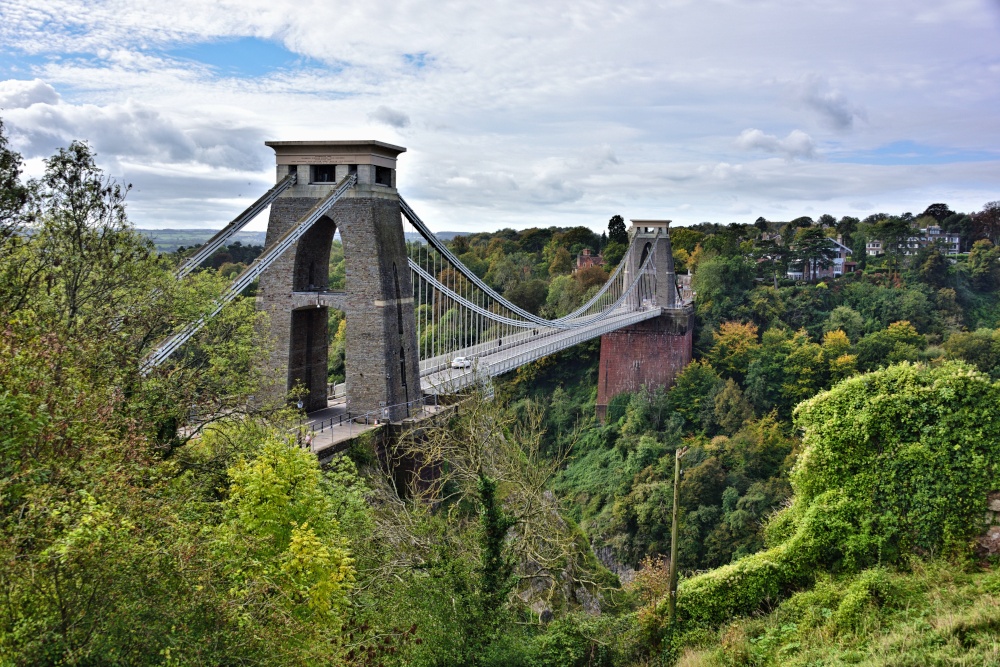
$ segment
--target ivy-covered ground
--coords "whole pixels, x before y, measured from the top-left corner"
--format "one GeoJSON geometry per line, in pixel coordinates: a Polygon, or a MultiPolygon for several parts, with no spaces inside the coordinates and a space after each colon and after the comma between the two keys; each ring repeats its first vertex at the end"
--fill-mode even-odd
{"type": "Polygon", "coordinates": [[[794,594],[767,615],[737,620],[699,638],[691,637],[693,645],[682,650],[677,667],[742,667],[746,666],[833,667],[860,665],[867,667],[965,666],[986,667],[1000,665],[1000,572],[999,568],[968,572],[947,561],[912,559],[897,571],[876,567],[857,574],[820,577],[812,589],[794,594]]]}

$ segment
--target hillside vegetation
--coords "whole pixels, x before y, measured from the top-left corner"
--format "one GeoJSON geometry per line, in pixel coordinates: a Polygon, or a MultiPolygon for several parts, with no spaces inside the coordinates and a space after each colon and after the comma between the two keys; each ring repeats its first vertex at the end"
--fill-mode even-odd
{"type": "MultiPolygon", "coordinates": [[[[986,498],[1000,486],[1000,258],[990,205],[968,216],[934,204],[922,215],[701,227],[673,231],[677,264],[692,273],[698,295],[695,358],[672,386],[616,396],[602,425],[594,417],[598,341],[539,361],[498,380],[493,402],[471,394],[453,419],[386,447],[362,437],[325,469],[295,442],[300,414],[260,392],[268,324],[248,298],[237,299],[164,365],[144,375],[139,364],[157,341],[202,314],[254,251],[237,245],[183,282],[172,277],[179,255],[162,255],[128,223],[126,188],[102,175],[87,144],[74,143],[48,159],[43,179],[26,181],[0,127],[0,625],[0,665],[691,665],[997,665],[997,557],[979,537],[987,527],[986,498]],[[867,258],[852,274],[820,281],[790,281],[781,262],[824,265],[824,238],[852,233],[852,246],[928,217],[959,232],[964,251],[955,257],[932,246],[917,254],[867,258]],[[678,623],[669,625],[664,614],[674,451],[688,446],[680,489],[678,623]]],[[[598,285],[624,251],[624,221],[615,215],[604,238],[584,228],[512,231],[452,238],[451,248],[496,288],[532,311],[557,317],[598,285]],[[573,272],[573,256],[583,248],[604,252],[605,266],[573,272]]],[[[330,286],[347,279],[342,248],[334,248],[330,286]]],[[[332,312],[331,346],[336,353],[342,316],[332,312]]]]}

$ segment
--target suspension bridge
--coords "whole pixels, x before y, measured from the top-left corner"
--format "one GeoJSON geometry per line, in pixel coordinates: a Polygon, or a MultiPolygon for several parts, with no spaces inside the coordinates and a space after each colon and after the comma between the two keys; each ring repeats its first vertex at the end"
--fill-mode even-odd
{"type": "Polygon", "coordinates": [[[270,211],[265,251],[245,269],[203,317],[190,323],[157,346],[144,362],[145,373],[164,363],[201,328],[250,285],[259,280],[257,306],[270,315],[272,353],[264,363],[274,391],[283,395],[298,387],[306,411],[326,409],[330,400],[346,401],[348,412],[379,415],[391,421],[414,416],[430,397],[453,394],[541,358],[602,336],[598,412],[616,392],[635,390],[643,384],[667,384],[691,358],[691,296],[679,289],[673,266],[668,221],[633,220],[628,251],[603,285],[591,287],[574,310],[554,319],[545,319],[507,300],[461,262],[431,230],[396,190],[396,159],[406,149],[377,141],[325,141],[317,142],[267,142],[276,152],[277,184],[206,243],[177,270],[181,280],[266,209],[270,211]],[[343,310],[346,321],[345,362],[347,382],[331,387],[327,381],[329,308],[343,310]],[[344,243],[346,286],[343,292],[329,291],[329,255],[335,231],[344,243]]]}

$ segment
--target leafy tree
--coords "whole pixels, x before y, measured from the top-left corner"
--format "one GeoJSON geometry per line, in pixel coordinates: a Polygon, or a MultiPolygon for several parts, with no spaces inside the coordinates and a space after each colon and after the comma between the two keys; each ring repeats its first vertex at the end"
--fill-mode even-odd
{"type": "Polygon", "coordinates": [[[938,246],[920,248],[913,259],[912,265],[917,277],[920,281],[937,288],[943,287],[947,284],[950,265],[947,259],[938,246]]]}
{"type": "Polygon", "coordinates": [[[956,213],[950,209],[947,204],[941,203],[935,203],[928,206],[925,210],[922,215],[931,217],[939,224],[949,217],[956,213]]]}
{"type": "Polygon", "coordinates": [[[784,417],[790,414],[794,405],[823,387],[829,380],[830,365],[824,354],[821,346],[811,341],[804,329],[793,333],[783,327],[775,326],[765,331],[761,338],[761,346],[747,370],[745,384],[747,397],[755,408],[758,414],[777,410],[778,415],[784,417]]]}
{"type": "Polygon", "coordinates": [[[1,119],[0,121],[0,260],[4,259],[26,220],[26,215],[32,189],[21,183],[22,157],[8,148],[8,142],[1,119]]]}
{"type": "Polygon", "coordinates": [[[600,242],[599,238],[590,228],[579,226],[581,227],[574,227],[558,233],[553,237],[573,254],[585,248],[596,249],[600,242]]]}
{"type": "Polygon", "coordinates": [[[768,231],[769,227],[769,223],[765,218],[761,216],[756,219],[753,225],[762,232],[768,231]]]}
{"type": "Polygon", "coordinates": [[[948,358],[962,360],[979,368],[982,372],[987,373],[995,379],[1000,379],[1000,330],[981,329],[971,332],[957,332],[951,335],[944,343],[948,358]]]}
{"type": "Polygon", "coordinates": [[[705,238],[705,234],[696,230],[686,227],[675,227],[670,230],[671,247],[675,249],[685,249],[689,254],[693,253],[697,245],[705,238]]]}
{"type": "Polygon", "coordinates": [[[836,231],[842,236],[844,244],[853,247],[852,242],[854,233],[858,228],[860,221],[858,218],[850,216],[843,216],[836,224],[836,231]]]}
{"type": "Polygon", "coordinates": [[[569,275],[562,275],[554,277],[549,285],[545,303],[545,312],[547,317],[554,318],[565,316],[571,312],[579,305],[582,296],[579,282],[569,275]]]}
{"type": "Polygon", "coordinates": [[[786,305],[779,291],[771,287],[757,286],[750,294],[748,307],[754,322],[758,324],[758,328],[765,328],[780,322],[786,309],[786,305]]]}
{"type": "Polygon", "coordinates": [[[904,253],[907,239],[912,233],[909,222],[901,217],[888,217],[877,222],[874,229],[875,237],[882,241],[884,253],[889,257],[891,266],[894,273],[898,271],[899,262],[904,253]]]}
{"type": "Polygon", "coordinates": [[[723,434],[732,435],[742,428],[745,424],[754,418],[752,407],[743,394],[738,384],[731,378],[726,381],[722,389],[715,397],[715,421],[723,434]]]}
{"type": "Polygon", "coordinates": [[[1000,245],[1000,201],[992,201],[986,203],[981,211],[973,216],[973,224],[975,233],[979,238],[988,240],[995,245],[1000,245]]]}
{"type": "Polygon", "coordinates": [[[497,490],[497,482],[482,472],[478,480],[478,494],[480,505],[480,577],[479,612],[484,621],[483,625],[491,630],[494,636],[483,639],[494,639],[496,634],[502,630],[505,618],[496,612],[505,608],[508,597],[516,584],[515,573],[516,560],[507,547],[509,531],[517,525],[518,519],[504,511],[497,490]]]}
{"type": "Polygon", "coordinates": [[[832,310],[823,326],[824,332],[830,332],[840,330],[844,332],[849,339],[856,341],[864,334],[864,322],[862,316],[856,311],[849,306],[838,306],[832,310]]]}
{"type": "Polygon", "coordinates": [[[829,268],[836,254],[836,248],[826,236],[819,226],[803,227],[796,232],[794,242],[791,246],[794,259],[802,264],[804,280],[814,280],[820,268],[829,268]]]}
{"type": "Polygon", "coordinates": [[[461,255],[469,252],[470,246],[467,236],[462,235],[458,235],[453,237],[449,244],[451,251],[456,255],[461,255]]]}
{"type": "Polygon", "coordinates": [[[773,280],[774,289],[778,288],[779,275],[783,275],[787,272],[790,255],[790,251],[788,247],[773,240],[757,240],[754,245],[753,256],[757,261],[758,268],[770,274],[773,280]]]}
{"type": "Polygon", "coordinates": [[[608,226],[608,239],[609,243],[617,243],[628,246],[628,237],[624,218],[620,215],[615,214],[609,221],[608,226]]]}
{"type": "Polygon", "coordinates": [[[549,265],[548,270],[550,276],[557,276],[567,274],[571,272],[573,267],[572,259],[568,251],[564,248],[560,247],[556,252],[554,257],[549,265]]]}
{"type": "Polygon", "coordinates": [[[714,397],[723,385],[723,381],[711,365],[706,361],[693,361],[677,376],[674,386],[668,394],[668,405],[684,419],[686,424],[691,428],[697,428],[701,425],[703,412],[709,411],[714,415],[714,397]]]}
{"type": "Polygon", "coordinates": [[[544,281],[536,279],[519,283],[511,287],[504,293],[504,297],[520,307],[534,314],[538,314],[542,306],[545,304],[548,293],[548,287],[544,281]]]}
{"type": "Polygon", "coordinates": [[[713,332],[714,344],[707,356],[711,364],[724,376],[740,381],[744,378],[747,367],[760,347],[757,332],[757,326],[752,323],[726,322],[720,325],[718,332],[713,332]]]}
{"type": "Polygon", "coordinates": [[[706,324],[714,328],[726,315],[731,318],[739,313],[753,284],[754,268],[753,263],[742,256],[725,257],[718,255],[705,255],[698,261],[697,268],[692,280],[693,286],[698,295],[696,306],[698,312],[705,320],[706,324]]]}
{"type": "Polygon", "coordinates": [[[874,332],[864,337],[857,342],[856,347],[859,367],[863,370],[871,370],[876,368],[903,361],[915,361],[920,359],[920,353],[927,346],[926,338],[917,332],[910,322],[906,321],[892,323],[887,329],[874,332]]]}
{"type": "Polygon", "coordinates": [[[969,254],[967,263],[973,288],[979,291],[984,292],[995,290],[1000,284],[1000,248],[995,247],[987,238],[975,242],[969,254]]]}

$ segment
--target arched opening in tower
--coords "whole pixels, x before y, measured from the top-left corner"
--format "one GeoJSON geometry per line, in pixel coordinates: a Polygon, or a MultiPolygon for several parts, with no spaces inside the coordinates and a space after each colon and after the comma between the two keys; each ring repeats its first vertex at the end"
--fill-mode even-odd
{"type": "Polygon", "coordinates": [[[331,306],[338,292],[343,292],[344,273],[342,244],[334,239],[336,224],[328,217],[323,217],[298,241],[293,268],[293,292],[298,293],[314,293],[316,298],[309,297],[307,305],[302,305],[292,310],[288,366],[288,388],[299,393],[307,411],[325,408],[334,385],[345,382],[346,370],[344,363],[343,344],[337,347],[337,334],[343,338],[346,327],[343,312],[331,306]]]}

